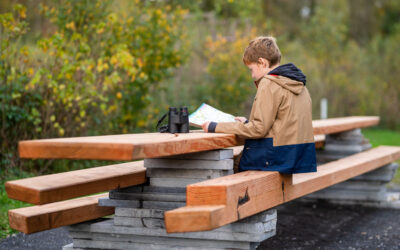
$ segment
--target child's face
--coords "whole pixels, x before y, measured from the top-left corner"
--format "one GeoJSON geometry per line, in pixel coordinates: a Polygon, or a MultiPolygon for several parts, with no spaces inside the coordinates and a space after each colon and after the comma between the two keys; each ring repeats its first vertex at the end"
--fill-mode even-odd
{"type": "Polygon", "coordinates": [[[259,63],[251,63],[246,66],[250,69],[252,78],[255,80],[257,80],[264,76],[265,75],[269,72],[268,63],[261,62],[259,63]]]}

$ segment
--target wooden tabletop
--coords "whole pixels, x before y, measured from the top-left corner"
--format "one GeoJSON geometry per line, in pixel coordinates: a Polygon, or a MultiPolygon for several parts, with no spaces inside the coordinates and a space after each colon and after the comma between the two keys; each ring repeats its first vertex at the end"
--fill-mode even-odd
{"type": "MultiPolygon", "coordinates": [[[[126,134],[116,135],[65,138],[19,141],[19,153],[21,158],[46,159],[85,159],[108,160],[131,160],[189,153],[238,146],[240,142],[235,135],[231,134],[209,133],[205,133],[201,131],[192,131],[188,133],[177,134],[161,133],[126,134]]],[[[379,117],[369,116],[355,117],[335,118],[313,121],[314,135],[328,134],[341,132],[357,128],[361,128],[375,125],[379,123],[379,117]]]]}

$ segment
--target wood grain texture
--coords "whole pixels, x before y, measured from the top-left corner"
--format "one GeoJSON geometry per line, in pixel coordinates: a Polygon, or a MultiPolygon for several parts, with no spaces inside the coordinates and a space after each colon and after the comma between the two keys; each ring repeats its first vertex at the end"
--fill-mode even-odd
{"type": "Polygon", "coordinates": [[[286,175],[272,172],[249,171],[205,181],[187,186],[187,206],[166,212],[165,217],[166,228],[168,233],[210,230],[268,209],[283,203],[311,193],[354,177],[388,164],[400,158],[400,147],[382,146],[319,166],[317,172],[291,175],[286,175]]]}
{"type": "Polygon", "coordinates": [[[381,119],[377,116],[353,116],[351,117],[333,118],[318,120],[313,121],[313,125],[314,135],[326,134],[330,134],[337,133],[354,129],[359,128],[363,128],[377,125],[381,119]]]}
{"type": "MultiPolygon", "coordinates": [[[[49,139],[25,141],[19,142],[19,154],[21,158],[32,158],[36,159],[40,158],[53,159],[86,159],[109,160],[131,160],[147,158],[151,158],[204,151],[236,146],[240,145],[242,140],[238,140],[236,136],[231,134],[205,133],[196,130],[186,134],[151,133],[141,134],[132,134],[101,136],[49,139]]],[[[379,121],[379,117],[348,117],[344,118],[335,118],[313,121],[314,133],[316,135],[335,133],[352,129],[376,125],[379,121]]]]}
{"type": "Polygon", "coordinates": [[[10,227],[17,230],[28,234],[55,228],[74,224],[86,221],[103,217],[114,213],[114,207],[98,207],[98,199],[101,198],[108,197],[108,193],[105,194],[102,194],[70,200],[43,205],[14,209],[8,211],[9,221],[10,227]]]}
{"type": "Polygon", "coordinates": [[[106,191],[113,189],[126,187],[146,183],[146,171],[143,165],[143,161],[138,161],[101,167],[79,170],[56,174],[47,175],[17,180],[6,182],[5,186],[7,194],[10,199],[18,200],[39,205],[78,197],[90,194],[106,191]]]}

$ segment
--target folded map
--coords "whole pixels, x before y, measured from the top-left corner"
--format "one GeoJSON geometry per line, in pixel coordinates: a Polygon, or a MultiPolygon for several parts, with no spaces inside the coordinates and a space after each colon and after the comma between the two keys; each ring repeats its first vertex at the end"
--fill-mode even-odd
{"type": "Polygon", "coordinates": [[[209,121],[220,122],[236,122],[233,115],[226,113],[223,112],[207,104],[203,103],[196,111],[189,115],[189,121],[190,125],[194,126],[199,127],[205,122],[209,121]]]}

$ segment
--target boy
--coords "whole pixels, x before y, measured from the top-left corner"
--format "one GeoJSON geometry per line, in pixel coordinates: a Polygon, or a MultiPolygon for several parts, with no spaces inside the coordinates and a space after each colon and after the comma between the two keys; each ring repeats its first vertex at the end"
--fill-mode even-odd
{"type": "Polygon", "coordinates": [[[246,139],[239,165],[239,171],[253,170],[276,171],[289,174],[293,173],[316,172],[316,158],[314,138],[312,124],[312,109],[310,96],[306,86],[306,76],[293,64],[280,65],[281,54],[274,37],[258,37],[251,41],[245,50],[243,58],[244,64],[250,69],[257,88],[249,120],[243,117],[236,117],[237,122],[218,123],[212,122],[207,122],[202,125],[204,131],[211,132],[235,134],[246,139]]]}

